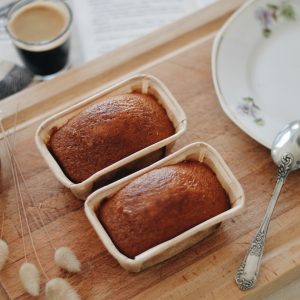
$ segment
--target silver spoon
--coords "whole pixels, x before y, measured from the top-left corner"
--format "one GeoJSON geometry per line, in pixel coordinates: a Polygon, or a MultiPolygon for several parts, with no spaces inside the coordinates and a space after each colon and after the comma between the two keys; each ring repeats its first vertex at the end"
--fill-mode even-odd
{"type": "Polygon", "coordinates": [[[281,130],[276,137],[273,143],[271,150],[272,159],[278,166],[277,182],[267,209],[266,213],[258,231],[249,248],[236,274],[236,283],[241,290],[247,290],[251,288],[255,285],[259,271],[269,224],[282,187],[290,171],[293,171],[300,168],[300,121],[294,121],[281,130]]]}

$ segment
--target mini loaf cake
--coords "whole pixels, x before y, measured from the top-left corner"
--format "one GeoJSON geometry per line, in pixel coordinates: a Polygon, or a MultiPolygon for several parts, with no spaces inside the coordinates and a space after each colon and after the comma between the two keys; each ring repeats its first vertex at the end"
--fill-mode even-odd
{"type": "Polygon", "coordinates": [[[172,135],[175,131],[172,123],[169,119],[165,110],[152,96],[138,93],[133,93],[109,97],[85,109],[59,129],[55,129],[52,134],[48,143],[48,148],[70,180],[76,183],[82,182],[98,171],[148,146],[164,139],[172,135]]]}
{"type": "Polygon", "coordinates": [[[229,209],[230,207],[230,202],[225,191],[219,182],[216,176],[210,168],[204,164],[197,161],[185,161],[178,164],[155,169],[134,180],[111,197],[105,200],[103,204],[98,208],[97,214],[100,221],[116,246],[120,251],[128,257],[132,258],[151,248],[176,236],[206,220],[211,218],[229,209]]]}

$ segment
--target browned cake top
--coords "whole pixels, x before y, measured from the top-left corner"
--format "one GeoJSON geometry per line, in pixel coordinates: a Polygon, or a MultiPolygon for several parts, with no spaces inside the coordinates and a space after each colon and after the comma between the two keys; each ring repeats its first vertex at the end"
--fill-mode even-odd
{"type": "Polygon", "coordinates": [[[86,179],[98,171],[116,162],[129,155],[170,136],[174,133],[174,128],[164,109],[152,96],[135,93],[110,97],[85,109],[66,124],[52,134],[48,146],[50,150],[68,177],[75,182],[80,182],[86,179]]]}
{"type": "Polygon", "coordinates": [[[212,170],[204,164],[194,161],[188,161],[153,170],[136,179],[130,183],[113,196],[105,201],[100,207],[98,214],[99,218],[120,251],[129,257],[133,257],[156,245],[172,238],[200,223],[230,208],[230,203],[226,193],[219,182],[212,170]]]}

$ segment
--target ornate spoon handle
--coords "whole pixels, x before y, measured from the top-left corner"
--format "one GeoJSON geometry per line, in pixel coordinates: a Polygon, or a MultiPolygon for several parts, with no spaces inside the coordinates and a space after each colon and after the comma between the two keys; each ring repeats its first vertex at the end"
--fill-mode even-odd
{"type": "Polygon", "coordinates": [[[251,288],[255,285],[259,271],[261,260],[263,253],[265,241],[269,225],[270,220],[275,206],[277,202],[281,189],[290,171],[290,169],[294,159],[293,155],[289,153],[285,153],[281,159],[281,163],[279,166],[276,185],[274,190],[264,218],[261,225],[246,254],[237,272],[236,277],[236,282],[238,286],[241,290],[247,290],[251,288]]]}

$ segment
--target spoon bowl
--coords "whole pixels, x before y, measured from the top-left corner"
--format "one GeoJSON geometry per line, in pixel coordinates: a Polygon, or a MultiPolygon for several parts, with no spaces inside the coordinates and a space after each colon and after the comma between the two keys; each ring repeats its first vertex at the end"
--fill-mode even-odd
{"type": "Polygon", "coordinates": [[[300,121],[295,121],[290,123],[281,130],[277,135],[274,141],[273,141],[271,153],[273,161],[279,166],[280,165],[282,156],[286,153],[291,153],[294,158],[293,162],[291,166],[291,171],[295,170],[300,168],[300,121]]]}

